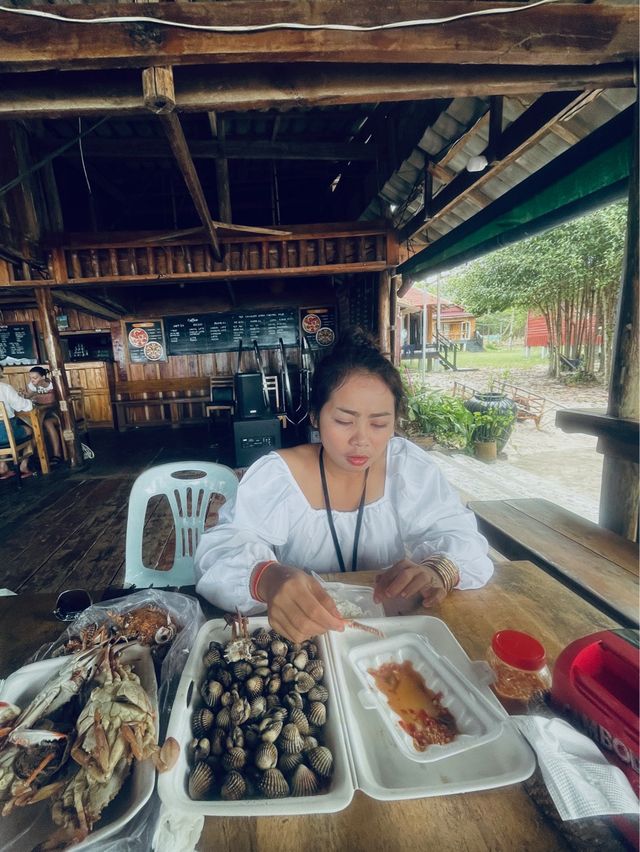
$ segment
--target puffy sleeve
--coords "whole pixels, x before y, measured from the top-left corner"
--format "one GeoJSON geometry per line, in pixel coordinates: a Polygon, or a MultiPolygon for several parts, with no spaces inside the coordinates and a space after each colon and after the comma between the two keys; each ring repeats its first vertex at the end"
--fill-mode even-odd
{"type": "Polygon", "coordinates": [[[217,606],[232,613],[237,607],[244,615],[264,611],[265,605],[251,597],[249,590],[251,572],[257,563],[277,558],[273,547],[286,543],[289,534],[291,493],[291,484],[285,463],[276,454],[272,453],[255,462],[245,474],[239,486],[235,499],[225,503],[220,510],[219,523],[203,535],[196,550],[195,565],[196,591],[217,606]]]}
{"type": "Polygon", "coordinates": [[[394,502],[408,555],[412,561],[419,562],[435,553],[444,553],[456,563],[460,573],[459,589],[478,588],[486,584],[493,572],[493,565],[488,556],[488,545],[486,539],[478,532],[474,514],[463,506],[457,494],[440,471],[436,463],[430,460],[427,453],[409,441],[402,441],[394,461],[394,474],[391,485],[395,492],[394,502]]]}

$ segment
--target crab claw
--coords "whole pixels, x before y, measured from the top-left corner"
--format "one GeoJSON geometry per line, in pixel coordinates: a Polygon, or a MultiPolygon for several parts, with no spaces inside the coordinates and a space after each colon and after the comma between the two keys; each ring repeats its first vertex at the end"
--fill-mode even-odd
{"type": "Polygon", "coordinates": [[[152,756],[153,761],[156,768],[159,773],[168,771],[174,766],[178,759],[180,752],[180,744],[172,737],[168,737],[158,752],[152,756]]]}
{"type": "Polygon", "coordinates": [[[8,741],[17,746],[26,747],[40,745],[47,742],[53,742],[68,739],[66,734],[44,729],[32,729],[18,728],[11,731],[8,736],[8,741]]]}

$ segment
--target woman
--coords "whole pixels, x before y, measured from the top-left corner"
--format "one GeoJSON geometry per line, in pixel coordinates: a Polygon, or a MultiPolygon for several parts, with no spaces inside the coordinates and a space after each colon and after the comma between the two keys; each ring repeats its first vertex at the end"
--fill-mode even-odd
{"type": "MultiPolygon", "coordinates": [[[[28,399],[33,399],[37,405],[50,405],[55,403],[55,392],[47,370],[41,367],[33,367],[29,373],[29,381],[24,396],[28,399]]],[[[55,466],[62,461],[61,454],[61,441],[58,429],[59,420],[56,415],[47,412],[43,423],[51,448],[50,463],[55,466]]]]}
{"type": "Polygon", "coordinates": [[[303,569],[323,572],[388,569],[376,579],[375,599],[421,596],[425,607],[440,602],[453,587],[468,589],[484,585],[494,569],[487,555],[487,543],[477,531],[473,514],[466,510],[428,455],[408,440],[393,436],[396,422],[404,407],[404,391],[399,373],[365,334],[355,329],[344,336],[332,353],[316,367],[311,398],[311,422],[320,431],[321,445],[308,444],[270,454],[256,461],[243,477],[235,500],[222,508],[219,525],[202,537],[196,555],[196,591],[222,608],[250,614],[267,608],[271,627],[294,641],[344,626],[334,604],[320,584],[303,569]]]}
{"type": "MultiPolygon", "coordinates": [[[[24,398],[7,382],[2,381],[4,374],[4,368],[0,364],[0,400],[4,405],[15,440],[20,442],[31,436],[31,431],[29,427],[15,417],[15,411],[31,411],[34,405],[24,398]]],[[[5,461],[0,460],[0,479],[8,479],[15,476],[16,472],[10,469],[5,461]]],[[[28,458],[22,458],[20,465],[20,472],[21,478],[32,477],[33,473],[29,468],[28,458]]],[[[4,423],[0,423],[0,446],[5,447],[10,446],[4,423]]]]}

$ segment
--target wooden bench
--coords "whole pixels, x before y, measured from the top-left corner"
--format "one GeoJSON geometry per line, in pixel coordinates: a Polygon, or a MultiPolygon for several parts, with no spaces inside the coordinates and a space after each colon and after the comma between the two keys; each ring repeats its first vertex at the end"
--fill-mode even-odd
{"type": "Polygon", "coordinates": [[[205,420],[204,407],[210,400],[210,390],[209,377],[188,377],[120,382],[115,385],[113,404],[116,426],[120,432],[137,423],[128,422],[127,411],[134,409],[169,407],[169,418],[160,418],[146,422],[160,424],[167,421],[173,426],[179,426],[185,419],[182,415],[182,407],[186,405],[199,405],[201,414],[200,418],[188,418],[192,420],[205,420]]]}
{"type": "Polygon", "coordinates": [[[625,626],[638,627],[638,545],[573,513],[542,499],[514,499],[491,501],[470,501],[467,506],[475,513],[480,530],[492,546],[510,559],[530,560],[625,626]]]}

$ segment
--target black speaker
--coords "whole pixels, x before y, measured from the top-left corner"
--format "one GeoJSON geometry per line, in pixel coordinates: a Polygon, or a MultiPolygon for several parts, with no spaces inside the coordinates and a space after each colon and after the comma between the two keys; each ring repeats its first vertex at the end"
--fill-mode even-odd
{"type": "Polygon", "coordinates": [[[235,378],[236,416],[241,420],[252,418],[262,418],[271,416],[270,407],[265,404],[261,373],[236,373],[235,378]]]}
{"type": "Polygon", "coordinates": [[[234,420],[234,438],[236,462],[236,467],[246,467],[250,465],[260,457],[271,451],[281,447],[281,424],[277,417],[265,419],[234,420]]]}

